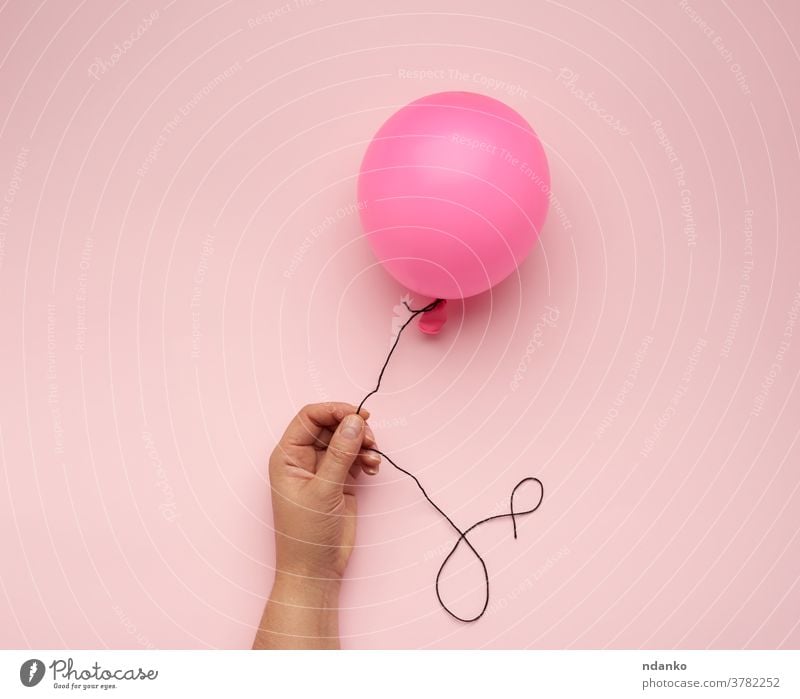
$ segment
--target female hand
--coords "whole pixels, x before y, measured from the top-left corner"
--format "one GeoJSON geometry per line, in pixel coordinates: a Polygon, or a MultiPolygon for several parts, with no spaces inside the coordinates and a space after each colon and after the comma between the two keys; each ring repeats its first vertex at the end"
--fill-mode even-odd
{"type": "MultiPolygon", "coordinates": [[[[375,446],[374,434],[353,405],[341,401],[306,405],[291,422],[270,457],[269,468],[276,539],[276,568],[278,572],[313,578],[337,580],[343,574],[354,544],[356,501],[353,484],[360,471],[373,476],[378,472],[380,457],[375,453],[361,448],[375,446]]],[[[363,417],[369,417],[369,411],[362,410],[363,417]]]]}
{"type": "Polygon", "coordinates": [[[364,419],[370,416],[366,409],[357,414],[357,407],[341,401],[306,405],[292,421],[270,457],[269,467],[276,541],[276,569],[275,580],[254,643],[254,649],[279,648],[339,648],[338,625],[338,602],[341,579],[353,548],[355,536],[356,501],[353,484],[361,471],[370,475],[378,473],[380,456],[364,449],[375,446],[375,437],[364,419]]]}

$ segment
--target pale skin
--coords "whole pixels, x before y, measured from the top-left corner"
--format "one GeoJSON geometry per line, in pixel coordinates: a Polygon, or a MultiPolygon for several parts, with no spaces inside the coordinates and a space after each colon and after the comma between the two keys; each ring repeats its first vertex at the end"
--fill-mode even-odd
{"type": "Polygon", "coordinates": [[[354,545],[356,522],[356,498],[354,485],[360,474],[375,475],[379,470],[380,456],[368,449],[375,446],[375,437],[366,422],[370,412],[344,402],[308,404],[295,416],[270,456],[269,468],[276,547],[275,579],[253,645],[253,649],[335,649],[340,647],[338,620],[339,598],[343,575],[354,545]]]}

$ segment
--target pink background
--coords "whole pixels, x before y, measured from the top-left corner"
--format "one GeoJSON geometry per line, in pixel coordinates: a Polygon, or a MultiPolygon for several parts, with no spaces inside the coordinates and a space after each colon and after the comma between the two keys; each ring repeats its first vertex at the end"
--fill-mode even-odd
{"type": "MultiPolygon", "coordinates": [[[[704,2],[477,2],[473,0],[226,2],[33,3],[11,0],[0,7],[0,391],[0,640],[3,647],[248,647],[272,579],[273,550],[265,461],[286,423],[303,403],[332,399],[356,401],[371,388],[391,338],[395,308],[405,292],[375,264],[359,230],[354,180],[367,140],[394,109],[423,94],[450,89],[477,90],[504,100],[529,119],[545,144],[552,171],[553,203],[540,243],[516,275],[490,293],[451,307],[450,322],[435,339],[409,332],[371,408],[379,445],[422,478],[431,493],[462,526],[504,509],[512,485],[525,475],[537,475],[547,487],[542,510],[522,521],[516,542],[508,520],[484,527],[474,536],[492,578],[492,604],[479,624],[460,625],[438,608],[432,581],[453,534],[407,480],[387,466],[360,494],[358,543],[344,587],[342,629],[344,647],[800,648],[800,395],[799,140],[793,117],[800,113],[800,6],[791,0],[704,2]]],[[[465,557],[444,592],[479,591],[480,571],[465,557]]]]}

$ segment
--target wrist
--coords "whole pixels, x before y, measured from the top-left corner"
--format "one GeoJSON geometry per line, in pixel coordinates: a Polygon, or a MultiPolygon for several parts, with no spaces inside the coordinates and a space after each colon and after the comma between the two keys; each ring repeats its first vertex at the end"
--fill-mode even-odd
{"type": "Polygon", "coordinates": [[[290,649],[330,649],[339,648],[338,615],[340,580],[307,576],[279,569],[276,573],[273,585],[253,647],[257,649],[277,648],[290,649]]]}
{"type": "Polygon", "coordinates": [[[274,602],[321,609],[329,609],[338,608],[338,603],[341,586],[341,578],[337,576],[332,577],[315,573],[296,570],[277,569],[270,597],[274,602]]]}

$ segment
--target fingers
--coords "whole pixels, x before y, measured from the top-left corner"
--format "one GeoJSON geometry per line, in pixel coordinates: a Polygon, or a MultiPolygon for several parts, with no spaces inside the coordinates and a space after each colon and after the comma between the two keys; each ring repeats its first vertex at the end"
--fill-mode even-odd
{"type": "MultiPolygon", "coordinates": [[[[325,427],[321,430],[319,435],[316,437],[314,445],[317,449],[322,450],[327,449],[327,447],[333,434],[334,429],[325,427]]],[[[375,446],[375,437],[368,423],[365,428],[363,444],[368,447],[375,446]]],[[[367,412],[362,410],[362,417],[364,412],[367,412]]]]}
{"type": "Polygon", "coordinates": [[[362,448],[358,456],[350,468],[349,472],[352,477],[356,479],[361,471],[368,475],[372,476],[378,473],[381,460],[379,455],[366,449],[362,448]]]}
{"type": "Polygon", "coordinates": [[[365,473],[369,475],[377,475],[381,461],[381,456],[372,451],[362,449],[359,460],[365,473]]]}
{"type": "MultiPolygon", "coordinates": [[[[373,451],[368,449],[368,447],[375,447],[376,443],[374,435],[368,423],[364,430],[364,435],[362,447],[354,463],[350,469],[350,473],[353,478],[357,477],[361,470],[368,475],[377,475],[381,461],[380,455],[373,451]]],[[[328,428],[324,428],[316,439],[314,445],[317,450],[323,451],[328,448],[333,431],[328,428]]]]}
{"type": "Polygon", "coordinates": [[[368,447],[362,449],[359,456],[359,460],[365,473],[369,475],[377,475],[381,459],[379,454],[368,448],[376,446],[376,441],[373,433],[368,423],[365,427],[365,432],[364,441],[362,447],[368,447]]]}
{"type": "MultiPolygon", "coordinates": [[[[329,427],[329,432],[336,427],[345,416],[356,413],[357,407],[351,404],[343,402],[328,402],[305,405],[292,420],[284,433],[281,442],[296,446],[313,446],[324,430],[329,427]]],[[[369,411],[363,408],[360,414],[364,419],[369,417],[369,411]]]]}
{"type": "Polygon", "coordinates": [[[361,416],[354,413],[345,416],[331,437],[327,449],[322,457],[317,473],[319,480],[324,483],[340,490],[346,481],[348,473],[360,454],[365,434],[366,424],[361,416]]]}

